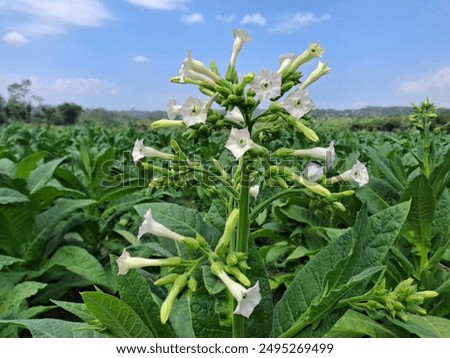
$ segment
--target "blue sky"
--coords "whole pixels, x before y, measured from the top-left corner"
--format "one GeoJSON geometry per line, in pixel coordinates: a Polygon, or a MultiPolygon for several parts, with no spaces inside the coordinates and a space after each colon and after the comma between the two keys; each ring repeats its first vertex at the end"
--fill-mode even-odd
{"type": "MultiPolygon", "coordinates": [[[[43,97],[45,104],[58,104],[68,100],[90,108],[157,110],[165,108],[169,98],[176,98],[180,104],[190,95],[201,96],[193,86],[171,84],[169,78],[177,74],[188,49],[192,50],[193,57],[207,64],[214,58],[221,71],[225,70],[229,60],[233,40],[232,28],[244,28],[251,34],[253,40],[245,44],[237,60],[238,73],[258,72],[263,68],[277,70],[279,54],[290,52],[299,54],[312,42],[319,41],[325,52],[320,60],[327,61],[332,71],[308,90],[317,108],[358,108],[370,105],[390,106],[417,103],[430,96],[437,105],[450,106],[450,0],[240,0],[0,0],[0,94],[6,98],[8,84],[31,78],[33,94],[43,97]]],[[[317,60],[301,67],[306,76],[316,66],[317,60]]]]}

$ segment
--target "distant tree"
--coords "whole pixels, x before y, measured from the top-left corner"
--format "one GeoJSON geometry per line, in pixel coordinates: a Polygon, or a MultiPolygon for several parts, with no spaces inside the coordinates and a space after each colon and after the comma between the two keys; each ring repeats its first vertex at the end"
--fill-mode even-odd
{"type": "Polygon", "coordinates": [[[67,103],[67,102],[58,106],[57,109],[61,116],[63,123],[67,125],[71,125],[75,124],[83,109],[82,107],[74,103],[67,103]]]}
{"type": "Polygon", "coordinates": [[[6,102],[4,98],[0,95],[0,125],[7,122],[5,121],[7,120],[5,110],[6,106],[6,102]]]}
{"type": "Polygon", "coordinates": [[[56,107],[48,106],[42,106],[40,109],[34,116],[35,121],[39,122],[43,122],[57,125],[61,125],[64,124],[63,118],[62,117],[60,113],[56,107]]]}
{"type": "Polygon", "coordinates": [[[14,83],[8,86],[7,90],[9,95],[8,100],[6,104],[5,113],[8,119],[12,120],[31,121],[32,117],[32,101],[34,100],[40,102],[44,99],[43,98],[32,95],[30,90],[31,84],[31,80],[26,79],[18,83],[14,83]]]}

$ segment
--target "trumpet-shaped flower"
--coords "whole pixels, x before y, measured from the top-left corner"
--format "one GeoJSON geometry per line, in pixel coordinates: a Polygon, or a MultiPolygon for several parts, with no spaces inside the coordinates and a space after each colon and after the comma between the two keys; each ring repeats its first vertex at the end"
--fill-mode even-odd
{"type": "Polygon", "coordinates": [[[207,116],[207,109],[205,103],[198,99],[189,96],[188,100],[185,103],[180,109],[180,115],[182,116],[183,120],[187,127],[192,126],[199,123],[202,124],[206,122],[207,116]]]}
{"type": "Polygon", "coordinates": [[[232,128],[228,139],[225,146],[229,150],[230,150],[236,159],[237,160],[244,155],[247,151],[257,147],[257,144],[251,139],[250,134],[247,128],[240,129],[232,128]]]}
{"type": "Polygon", "coordinates": [[[165,237],[181,243],[186,238],[179,234],[174,232],[168,228],[154,220],[150,209],[144,214],[144,220],[139,229],[137,238],[140,239],[144,234],[148,233],[152,234],[156,236],[165,237]]]}
{"type": "Polygon", "coordinates": [[[219,76],[210,70],[200,61],[193,59],[191,55],[191,51],[189,49],[187,56],[184,61],[179,71],[180,79],[180,83],[185,83],[187,78],[207,84],[213,87],[216,82],[220,80],[219,76]]]}
{"type": "Polygon", "coordinates": [[[177,105],[175,99],[170,99],[167,105],[167,112],[168,118],[172,120],[176,118],[176,116],[180,114],[180,111],[182,107],[181,105],[177,105]]]}
{"type": "Polygon", "coordinates": [[[244,124],[245,122],[244,118],[240,110],[236,107],[231,111],[228,111],[225,116],[227,118],[239,124],[244,124]]]}
{"type": "Polygon", "coordinates": [[[323,174],[324,171],[322,166],[319,165],[311,162],[312,163],[308,163],[305,169],[303,174],[306,179],[313,182],[317,182],[323,174]]]}
{"type": "Polygon", "coordinates": [[[116,260],[118,265],[118,275],[126,275],[130,269],[136,269],[145,267],[162,266],[179,266],[181,263],[181,257],[174,257],[162,259],[152,259],[136,257],[133,257],[124,249],[122,255],[116,260]]]}
{"type": "Polygon", "coordinates": [[[255,76],[254,80],[250,85],[253,90],[258,98],[261,102],[267,99],[275,98],[281,96],[281,75],[276,72],[269,72],[267,69],[263,69],[259,75],[255,76]]]}
{"type": "Polygon", "coordinates": [[[314,105],[311,100],[308,92],[304,90],[300,89],[287,96],[285,102],[281,104],[285,110],[294,117],[299,118],[303,117],[306,113],[310,112],[314,107],[314,105]]]}
{"type": "Polygon", "coordinates": [[[235,64],[237,56],[241,49],[244,43],[251,41],[251,36],[245,30],[241,29],[233,29],[233,33],[234,39],[232,54],[230,60],[229,67],[231,68],[235,66],[235,64]]]}
{"type": "Polygon", "coordinates": [[[332,141],[329,146],[330,147],[325,148],[321,147],[317,147],[308,149],[300,149],[294,150],[290,155],[297,156],[306,156],[312,158],[321,160],[325,160],[329,169],[336,157],[334,145],[334,141],[332,141]]]}
{"type": "Polygon", "coordinates": [[[327,62],[323,63],[320,60],[315,70],[313,70],[305,81],[300,85],[300,89],[304,89],[314,82],[318,80],[321,77],[330,72],[330,68],[328,67],[327,62]]]}
{"type": "Polygon", "coordinates": [[[298,67],[314,58],[318,58],[321,57],[324,51],[320,46],[321,45],[317,42],[315,43],[311,43],[308,48],[293,61],[289,68],[290,71],[295,71],[299,68],[298,67]]]}
{"type": "Polygon", "coordinates": [[[365,165],[358,161],[357,161],[351,169],[337,176],[327,179],[327,182],[331,184],[341,181],[353,181],[357,183],[359,187],[366,185],[369,181],[369,177],[367,169],[365,165]]]}
{"type": "Polygon", "coordinates": [[[284,71],[289,68],[289,67],[295,59],[296,57],[296,55],[292,53],[287,53],[279,56],[279,63],[280,65],[278,71],[277,69],[277,73],[281,74],[284,71]]]}
{"type": "Polygon", "coordinates": [[[144,146],[144,140],[142,139],[137,139],[135,142],[134,147],[132,151],[132,155],[135,165],[141,159],[145,157],[156,157],[168,160],[171,160],[175,157],[171,154],[170,154],[162,152],[150,147],[144,146]]]}
{"type": "Polygon", "coordinates": [[[249,318],[255,308],[259,303],[261,301],[262,297],[260,293],[259,282],[257,281],[255,285],[248,289],[244,287],[240,284],[232,280],[218,264],[213,264],[211,268],[213,273],[223,282],[231,294],[237,301],[237,307],[233,313],[242,315],[249,318]]]}

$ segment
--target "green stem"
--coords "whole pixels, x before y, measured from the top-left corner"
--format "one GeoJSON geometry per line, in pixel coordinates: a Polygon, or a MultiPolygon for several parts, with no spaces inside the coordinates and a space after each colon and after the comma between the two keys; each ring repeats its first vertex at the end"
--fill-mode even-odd
{"type": "Polygon", "coordinates": [[[288,189],[275,194],[261,203],[253,210],[249,216],[249,221],[251,222],[256,219],[256,218],[260,212],[266,208],[269,204],[278,199],[284,196],[287,196],[293,194],[299,194],[305,191],[305,189],[288,189]]]}
{"type": "Polygon", "coordinates": [[[423,129],[422,127],[423,132],[422,136],[423,154],[423,174],[428,178],[430,174],[429,163],[428,139],[428,135],[427,134],[428,128],[426,125],[426,121],[424,118],[423,123],[423,129]]]}
{"type": "MultiPolygon", "coordinates": [[[[241,186],[239,202],[239,214],[238,229],[237,242],[235,246],[237,251],[244,253],[247,253],[249,236],[249,191],[250,179],[246,169],[246,163],[243,157],[241,163],[241,179],[240,184],[241,186]]],[[[244,317],[241,315],[233,315],[233,337],[238,338],[244,338],[244,317]]]]}

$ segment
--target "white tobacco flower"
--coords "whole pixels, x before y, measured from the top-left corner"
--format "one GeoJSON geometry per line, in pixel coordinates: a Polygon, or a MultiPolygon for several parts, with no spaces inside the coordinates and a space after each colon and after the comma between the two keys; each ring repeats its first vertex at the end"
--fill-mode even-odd
{"type": "Polygon", "coordinates": [[[229,150],[230,150],[236,159],[237,160],[245,154],[249,150],[258,146],[254,143],[250,136],[250,134],[247,128],[240,129],[232,128],[228,139],[225,146],[229,150]]]}
{"type": "Polygon", "coordinates": [[[288,113],[297,118],[300,118],[310,111],[315,107],[311,100],[308,92],[304,90],[300,89],[287,96],[286,100],[282,104],[283,107],[288,113]]]}
{"type": "Polygon", "coordinates": [[[334,145],[334,141],[332,141],[329,146],[330,147],[325,148],[321,147],[317,147],[308,149],[300,149],[294,150],[290,155],[297,156],[306,156],[312,158],[321,160],[325,160],[329,169],[336,157],[334,145]]]}
{"type": "Polygon", "coordinates": [[[315,43],[311,43],[308,48],[293,61],[289,68],[290,71],[296,71],[298,67],[314,58],[320,58],[322,55],[324,51],[320,46],[321,45],[317,42],[315,43]]]}
{"type": "Polygon", "coordinates": [[[197,124],[202,124],[206,122],[207,116],[207,109],[205,103],[198,99],[189,96],[188,100],[185,103],[180,109],[180,114],[183,118],[183,120],[187,127],[197,124]]]}
{"type": "Polygon", "coordinates": [[[185,237],[174,232],[168,228],[154,220],[151,213],[151,208],[144,214],[144,220],[139,229],[137,238],[140,239],[143,235],[147,233],[152,234],[156,236],[165,237],[181,243],[185,237]]]}
{"type": "Polygon", "coordinates": [[[296,55],[292,53],[287,53],[279,56],[279,60],[280,66],[278,70],[277,69],[277,73],[281,74],[284,70],[288,69],[289,67],[295,59],[296,57],[296,55]]]}
{"type": "Polygon", "coordinates": [[[207,84],[214,87],[216,81],[221,80],[219,76],[210,70],[200,61],[193,59],[191,55],[191,51],[189,50],[186,58],[185,58],[179,71],[180,79],[180,83],[185,83],[187,78],[207,84]]]}
{"type": "Polygon", "coordinates": [[[304,89],[314,82],[318,80],[321,77],[330,72],[330,68],[328,67],[327,62],[323,63],[320,60],[315,70],[313,70],[305,81],[300,85],[300,89],[304,89]]]}
{"type": "Polygon", "coordinates": [[[170,154],[162,152],[150,147],[144,146],[144,140],[142,139],[137,139],[135,142],[134,147],[132,151],[132,155],[135,165],[141,159],[145,157],[156,157],[168,160],[171,160],[175,157],[171,154],[170,154]]]}
{"type": "Polygon", "coordinates": [[[322,166],[319,165],[315,163],[308,163],[305,169],[303,174],[305,178],[309,180],[309,181],[316,182],[322,177],[324,171],[322,166]]]}
{"type": "Polygon", "coordinates": [[[276,72],[271,72],[264,68],[259,75],[255,76],[253,81],[250,85],[253,90],[260,101],[263,102],[264,100],[279,97],[281,94],[281,75],[276,72]]]}
{"type": "Polygon", "coordinates": [[[235,122],[240,124],[244,124],[245,122],[244,118],[240,110],[236,107],[231,111],[228,111],[225,116],[227,118],[235,122]]]}
{"type": "Polygon", "coordinates": [[[260,187],[259,185],[254,185],[250,187],[249,190],[250,195],[256,200],[257,197],[259,193],[260,187]]]}
{"type": "Polygon", "coordinates": [[[233,313],[242,315],[248,319],[257,305],[258,305],[262,298],[261,293],[260,295],[259,281],[252,287],[248,289],[236,282],[231,279],[223,270],[216,267],[212,267],[213,272],[225,285],[237,302],[237,307],[233,313]]]}
{"type": "Polygon", "coordinates": [[[365,165],[358,161],[357,161],[351,169],[339,175],[328,179],[327,182],[331,184],[341,181],[353,181],[357,183],[359,187],[366,185],[369,181],[369,177],[367,169],[365,165]]]}
{"type": "Polygon", "coordinates": [[[167,112],[168,118],[172,120],[176,118],[176,116],[180,114],[181,105],[177,105],[175,99],[170,99],[167,105],[167,112]]]}
{"type": "Polygon", "coordinates": [[[245,30],[241,29],[233,29],[233,34],[235,41],[234,39],[232,54],[230,60],[229,66],[234,67],[238,53],[239,53],[244,43],[251,41],[251,36],[245,30]]]}
{"type": "Polygon", "coordinates": [[[126,250],[124,250],[120,257],[116,260],[118,265],[118,275],[126,275],[130,269],[136,269],[145,267],[164,266],[179,266],[181,263],[181,257],[173,257],[165,259],[152,259],[136,257],[132,257],[126,250]]]}

